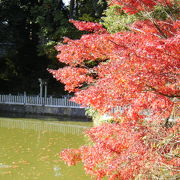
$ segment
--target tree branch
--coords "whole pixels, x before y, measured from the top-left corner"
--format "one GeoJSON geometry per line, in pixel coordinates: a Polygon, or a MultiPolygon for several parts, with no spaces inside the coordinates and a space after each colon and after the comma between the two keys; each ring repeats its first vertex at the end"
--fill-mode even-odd
{"type": "Polygon", "coordinates": [[[165,96],[171,98],[176,98],[174,97],[179,98],[180,98],[180,95],[169,95],[158,91],[158,90],[151,86],[147,85],[147,87],[148,87],[157,94],[165,96]]]}

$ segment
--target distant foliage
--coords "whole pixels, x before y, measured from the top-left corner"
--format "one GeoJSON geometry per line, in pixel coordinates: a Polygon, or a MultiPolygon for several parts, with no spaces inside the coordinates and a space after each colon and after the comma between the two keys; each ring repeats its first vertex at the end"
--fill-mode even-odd
{"type": "Polygon", "coordinates": [[[40,5],[33,6],[30,10],[33,22],[39,27],[37,34],[39,39],[39,43],[37,47],[39,55],[45,55],[52,59],[56,56],[56,52],[54,48],[54,47],[57,43],[57,42],[62,40],[64,36],[68,36],[72,37],[74,36],[78,36],[78,32],[68,21],[68,11],[64,5],[62,1],[56,1],[42,0],[40,5]]]}
{"type": "Polygon", "coordinates": [[[108,32],[112,33],[116,33],[120,31],[129,30],[129,25],[133,23],[139,16],[133,14],[129,15],[125,13],[124,12],[121,7],[122,6],[116,5],[112,5],[114,6],[110,6],[105,10],[104,14],[106,15],[101,19],[103,20],[102,24],[107,28],[108,32]]]}

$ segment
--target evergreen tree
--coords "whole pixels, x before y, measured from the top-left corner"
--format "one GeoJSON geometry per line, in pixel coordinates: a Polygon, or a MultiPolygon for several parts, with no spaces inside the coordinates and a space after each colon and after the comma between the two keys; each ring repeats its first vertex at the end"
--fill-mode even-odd
{"type": "Polygon", "coordinates": [[[72,25],[68,21],[68,12],[63,5],[62,1],[36,0],[31,1],[27,0],[26,1],[18,0],[11,1],[7,0],[2,0],[0,3],[0,23],[1,25],[0,30],[1,52],[6,52],[1,55],[0,65],[1,71],[0,75],[1,85],[1,90],[6,92],[10,91],[23,91],[28,90],[33,92],[37,92],[38,85],[37,80],[40,77],[49,77],[46,68],[55,64],[52,60],[55,56],[54,46],[57,42],[61,40],[63,36],[68,35],[73,35],[74,29],[72,25]]]}

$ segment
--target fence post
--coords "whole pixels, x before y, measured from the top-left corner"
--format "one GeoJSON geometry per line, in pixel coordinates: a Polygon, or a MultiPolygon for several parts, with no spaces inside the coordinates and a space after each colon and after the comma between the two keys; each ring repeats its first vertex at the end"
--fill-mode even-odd
{"type": "Polygon", "coordinates": [[[26,92],[24,92],[24,105],[26,105],[26,100],[27,96],[26,98],[26,92]]]}
{"type": "Polygon", "coordinates": [[[50,96],[50,105],[53,105],[52,100],[52,96],[50,96]]]}
{"type": "Polygon", "coordinates": [[[67,100],[66,96],[64,97],[65,101],[65,106],[67,106],[67,100]]]}
{"type": "Polygon", "coordinates": [[[9,102],[7,103],[11,102],[11,94],[9,94],[7,102],[9,102]]]}

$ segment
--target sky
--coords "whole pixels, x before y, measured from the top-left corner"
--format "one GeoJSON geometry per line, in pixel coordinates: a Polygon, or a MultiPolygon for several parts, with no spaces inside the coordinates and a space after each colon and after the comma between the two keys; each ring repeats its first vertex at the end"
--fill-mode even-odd
{"type": "Polygon", "coordinates": [[[63,0],[63,1],[65,5],[69,5],[70,0],[63,0]]]}

